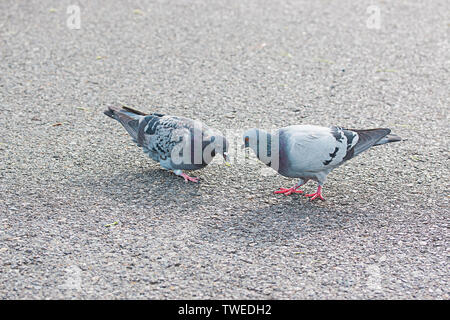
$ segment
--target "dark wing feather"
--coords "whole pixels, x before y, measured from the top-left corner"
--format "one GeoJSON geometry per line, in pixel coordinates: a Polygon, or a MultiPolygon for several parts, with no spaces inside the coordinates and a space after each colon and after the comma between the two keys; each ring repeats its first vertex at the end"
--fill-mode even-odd
{"type": "Polygon", "coordinates": [[[124,106],[123,104],[122,109],[135,114],[138,115],[146,116],[147,114],[138,110],[134,109],[130,107],[126,106],[124,106]]]}
{"type": "Polygon", "coordinates": [[[155,134],[160,123],[160,121],[162,117],[162,115],[156,114],[152,114],[147,116],[146,116],[140,121],[137,137],[137,142],[138,146],[142,146],[147,143],[146,142],[146,137],[151,136],[155,134]]]}
{"type": "Polygon", "coordinates": [[[359,130],[355,129],[343,129],[346,136],[351,134],[351,132],[355,132],[358,136],[358,140],[356,144],[351,148],[347,150],[347,154],[343,160],[345,161],[350,159],[358,155],[373,146],[379,141],[389,134],[392,130],[385,128],[378,128],[376,129],[359,130]]]}
{"type": "Polygon", "coordinates": [[[141,116],[118,107],[108,107],[108,110],[104,111],[104,114],[116,120],[121,123],[134,140],[137,138],[137,133],[141,116]]]}
{"type": "Polygon", "coordinates": [[[202,132],[198,133],[195,127],[195,123],[193,120],[185,118],[173,116],[164,116],[162,117],[156,114],[153,114],[145,118],[146,123],[143,126],[142,133],[139,141],[142,141],[143,145],[147,146],[149,150],[160,155],[165,159],[170,156],[174,147],[178,144],[193,136],[202,136],[202,132]],[[195,135],[193,131],[197,132],[195,135]]]}

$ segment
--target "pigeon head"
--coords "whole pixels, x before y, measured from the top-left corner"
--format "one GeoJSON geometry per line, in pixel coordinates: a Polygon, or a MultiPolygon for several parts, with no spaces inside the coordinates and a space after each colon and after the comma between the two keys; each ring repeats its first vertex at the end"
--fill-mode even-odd
{"type": "MultiPolygon", "coordinates": [[[[271,152],[272,138],[271,134],[261,129],[254,128],[246,131],[243,135],[243,140],[244,144],[242,145],[242,149],[247,148],[251,148],[255,153],[257,157],[261,160],[266,158],[271,157],[271,152]]],[[[266,163],[268,161],[262,161],[266,163]]]]}
{"type": "Polygon", "coordinates": [[[259,141],[258,136],[259,138],[259,129],[254,128],[247,130],[243,135],[243,140],[244,144],[242,145],[242,149],[247,148],[251,148],[256,151],[254,147],[255,146],[257,145],[259,141]]]}
{"type": "Polygon", "coordinates": [[[211,142],[214,146],[214,150],[216,154],[222,154],[223,157],[227,166],[230,166],[230,159],[228,155],[228,152],[229,144],[226,138],[222,136],[216,135],[218,136],[212,136],[211,138],[211,142]]]}

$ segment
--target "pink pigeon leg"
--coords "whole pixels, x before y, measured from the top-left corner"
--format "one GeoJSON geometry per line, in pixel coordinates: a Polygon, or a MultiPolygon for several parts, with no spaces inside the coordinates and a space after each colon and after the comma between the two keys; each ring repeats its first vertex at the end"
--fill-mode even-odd
{"type": "Polygon", "coordinates": [[[322,195],[322,187],[323,186],[319,185],[316,192],[312,194],[305,194],[306,197],[310,197],[310,199],[311,201],[316,199],[317,198],[321,199],[323,201],[325,200],[322,195]]]}
{"type": "Polygon", "coordinates": [[[295,190],[298,189],[302,184],[298,184],[293,187],[286,189],[288,188],[278,188],[281,189],[273,192],[276,194],[285,194],[286,196],[291,194],[294,193],[303,193],[303,191],[301,190],[295,190]]]}
{"type": "Polygon", "coordinates": [[[184,173],[179,174],[184,178],[185,182],[191,181],[192,182],[197,183],[199,179],[200,178],[191,177],[184,173]]]}

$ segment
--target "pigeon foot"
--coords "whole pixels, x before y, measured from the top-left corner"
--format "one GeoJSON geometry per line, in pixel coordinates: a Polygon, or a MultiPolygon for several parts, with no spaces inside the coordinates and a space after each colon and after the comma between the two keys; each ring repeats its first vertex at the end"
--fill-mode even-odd
{"type": "Polygon", "coordinates": [[[297,187],[293,187],[286,189],[288,188],[278,188],[281,189],[273,192],[276,194],[285,194],[286,196],[290,195],[294,193],[302,193],[304,192],[300,190],[296,190],[299,186],[297,187]]]}
{"type": "Polygon", "coordinates": [[[181,174],[181,175],[184,179],[186,183],[189,181],[196,183],[198,182],[199,178],[191,177],[184,173],[181,174]]]}
{"type": "Polygon", "coordinates": [[[325,201],[325,200],[322,195],[322,187],[320,186],[318,186],[318,188],[316,192],[311,194],[305,194],[306,197],[310,197],[310,201],[314,200],[318,198],[323,201],[325,201]]]}

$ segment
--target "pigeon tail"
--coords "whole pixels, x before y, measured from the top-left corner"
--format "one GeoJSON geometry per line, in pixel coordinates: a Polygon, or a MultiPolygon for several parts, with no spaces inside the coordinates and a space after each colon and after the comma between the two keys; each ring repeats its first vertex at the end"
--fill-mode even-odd
{"type": "Polygon", "coordinates": [[[386,128],[379,128],[375,129],[368,129],[364,130],[350,129],[358,134],[358,141],[353,149],[353,153],[351,157],[353,157],[365,151],[371,147],[375,145],[390,134],[391,130],[386,128]]]}
{"type": "Polygon", "coordinates": [[[133,114],[145,116],[149,114],[147,114],[145,113],[140,111],[127,106],[122,106],[122,109],[129,112],[133,113],[133,114]]]}
{"type": "Polygon", "coordinates": [[[126,107],[121,108],[119,107],[108,107],[108,110],[104,111],[104,114],[120,122],[131,136],[135,139],[137,139],[137,135],[140,121],[140,118],[144,115],[142,112],[126,107]]]}
{"type": "Polygon", "coordinates": [[[108,107],[108,110],[104,111],[104,114],[114,119],[118,120],[117,118],[118,114],[123,114],[127,115],[132,118],[138,118],[135,116],[144,116],[148,115],[144,113],[126,106],[118,107],[113,106],[115,107],[108,107]]]}
{"type": "Polygon", "coordinates": [[[374,146],[382,145],[388,143],[402,141],[402,139],[398,136],[394,134],[388,134],[388,135],[378,141],[374,146]]]}
{"type": "Polygon", "coordinates": [[[119,108],[115,107],[108,107],[108,110],[106,110],[105,109],[104,114],[111,118],[116,119],[114,114],[120,110],[119,108]]]}

